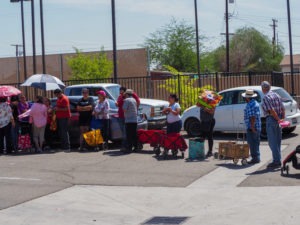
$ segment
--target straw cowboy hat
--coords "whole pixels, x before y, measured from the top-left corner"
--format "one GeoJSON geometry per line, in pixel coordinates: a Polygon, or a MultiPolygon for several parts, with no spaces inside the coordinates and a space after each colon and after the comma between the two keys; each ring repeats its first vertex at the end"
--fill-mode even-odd
{"type": "Polygon", "coordinates": [[[257,97],[257,94],[253,91],[255,90],[249,89],[248,90],[247,89],[245,93],[242,93],[242,97],[247,98],[253,98],[257,97]]]}
{"type": "Polygon", "coordinates": [[[133,90],[132,89],[128,89],[123,93],[125,94],[132,95],[133,94],[133,90]]]}

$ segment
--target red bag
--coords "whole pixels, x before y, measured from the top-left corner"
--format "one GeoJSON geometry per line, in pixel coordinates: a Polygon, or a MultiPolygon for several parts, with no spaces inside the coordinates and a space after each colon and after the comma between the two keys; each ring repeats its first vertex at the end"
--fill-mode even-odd
{"type": "Polygon", "coordinates": [[[148,143],[149,144],[153,147],[158,145],[160,140],[161,135],[165,134],[165,132],[161,130],[144,130],[140,129],[139,131],[138,129],[138,138],[139,142],[144,144],[148,143]]]}
{"type": "Polygon", "coordinates": [[[19,135],[18,140],[18,148],[22,150],[28,149],[31,148],[31,139],[29,134],[24,134],[26,135],[19,135]]]}

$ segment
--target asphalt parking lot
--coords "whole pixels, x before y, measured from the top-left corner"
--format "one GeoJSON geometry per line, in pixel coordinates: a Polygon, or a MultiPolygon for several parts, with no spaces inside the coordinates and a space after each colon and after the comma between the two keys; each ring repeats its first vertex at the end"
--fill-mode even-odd
{"type": "MultiPolygon", "coordinates": [[[[26,154],[14,156],[0,156],[0,184],[1,188],[0,197],[0,209],[6,208],[77,185],[121,186],[148,187],[186,187],[203,176],[208,174],[224,164],[222,161],[211,158],[203,161],[190,161],[183,159],[174,159],[164,160],[160,157],[156,158],[151,150],[150,146],[145,145],[142,152],[125,155],[120,153],[117,146],[112,146],[112,150],[97,152],[92,152],[80,153],[75,151],[70,153],[66,153],[58,151],[36,155],[26,154]]],[[[249,187],[274,186],[295,186],[300,184],[299,180],[300,176],[297,172],[292,170],[290,177],[280,177],[280,171],[265,170],[265,164],[261,164],[261,167],[257,171],[253,172],[244,180],[238,185],[249,187]]],[[[284,137],[283,144],[286,147],[283,153],[285,155],[298,145],[300,131],[298,128],[295,133],[284,137]]],[[[236,140],[236,135],[226,134],[216,134],[215,137],[216,142],[215,147],[217,148],[219,141],[236,140]]],[[[230,170],[245,169],[240,165],[236,165],[231,164],[227,166],[230,170]]],[[[263,149],[267,149],[267,145],[266,141],[262,141],[263,149]]]]}

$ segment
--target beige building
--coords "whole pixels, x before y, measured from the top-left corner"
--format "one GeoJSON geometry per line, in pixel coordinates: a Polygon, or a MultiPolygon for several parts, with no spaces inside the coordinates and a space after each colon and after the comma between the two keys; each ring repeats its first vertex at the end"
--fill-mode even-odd
{"type": "MultiPolygon", "coordinates": [[[[132,49],[118,50],[118,77],[132,77],[147,76],[148,61],[147,58],[147,50],[144,48],[137,49],[132,49]]],[[[67,63],[67,58],[75,54],[60,54],[46,55],[46,72],[49,74],[54,75],[63,80],[67,80],[70,79],[71,71],[67,63]]],[[[11,57],[7,58],[0,58],[0,74],[1,84],[18,83],[17,68],[17,62],[16,57],[11,57]]],[[[24,70],[23,57],[19,57],[19,61],[20,75],[19,81],[22,82],[24,81],[24,70]]],[[[33,57],[29,56],[26,58],[27,62],[27,72],[28,76],[33,74],[32,62],[32,58],[33,57]]],[[[42,63],[41,56],[37,56],[37,73],[42,73],[42,63]]],[[[112,51],[106,51],[108,58],[112,60],[112,51]]],[[[96,52],[88,52],[84,54],[91,54],[96,52]]]]}
{"type": "MultiPolygon", "coordinates": [[[[290,55],[285,55],[281,63],[280,64],[282,71],[283,72],[291,72],[290,65],[290,55]]],[[[293,56],[294,72],[299,73],[300,71],[300,54],[297,54],[293,56]]]]}

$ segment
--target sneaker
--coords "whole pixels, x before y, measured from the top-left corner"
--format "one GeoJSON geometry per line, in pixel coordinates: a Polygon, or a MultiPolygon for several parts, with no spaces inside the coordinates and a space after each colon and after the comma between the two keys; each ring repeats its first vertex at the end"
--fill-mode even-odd
{"type": "Polygon", "coordinates": [[[210,151],[208,151],[206,155],[206,158],[212,157],[213,155],[214,154],[210,151]]]}
{"type": "Polygon", "coordinates": [[[42,149],[40,149],[40,148],[36,150],[36,153],[42,153],[43,152],[42,149]]]}
{"type": "Polygon", "coordinates": [[[260,160],[254,159],[251,160],[246,163],[251,164],[256,164],[260,163],[260,160]]]}
{"type": "Polygon", "coordinates": [[[65,153],[70,153],[71,151],[71,149],[69,148],[65,149],[64,150],[65,153]]]}
{"type": "Polygon", "coordinates": [[[277,168],[280,168],[281,167],[281,163],[275,163],[273,162],[269,164],[268,163],[267,168],[275,168],[273,169],[277,168]]]}

